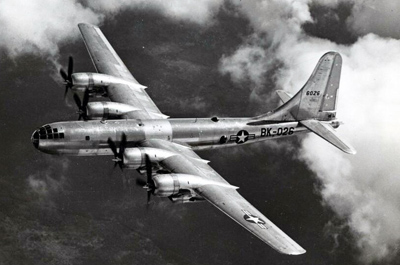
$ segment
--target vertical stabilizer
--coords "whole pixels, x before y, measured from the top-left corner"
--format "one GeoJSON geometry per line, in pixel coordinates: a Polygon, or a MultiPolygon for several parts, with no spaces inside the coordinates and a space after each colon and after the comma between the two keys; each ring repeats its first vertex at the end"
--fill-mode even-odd
{"type": "Polygon", "coordinates": [[[339,88],[342,59],[339,53],[335,52],[328,52],[321,57],[309,79],[308,80],[301,90],[284,104],[275,110],[261,116],[255,117],[255,124],[264,121],[285,121],[313,119],[327,121],[335,119],[336,113],[337,93],[339,88]]]}

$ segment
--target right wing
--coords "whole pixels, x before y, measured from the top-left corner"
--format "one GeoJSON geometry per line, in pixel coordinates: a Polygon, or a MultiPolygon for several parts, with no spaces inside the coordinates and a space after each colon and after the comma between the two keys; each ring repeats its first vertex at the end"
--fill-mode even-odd
{"type": "Polygon", "coordinates": [[[136,108],[137,110],[126,114],[127,118],[138,119],[158,119],[169,118],[165,114],[164,116],[145,91],[145,86],[140,85],[127,68],[98,27],[89,24],[81,23],[78,26],[81,32],[85,44],[94,65],[98,73],[106,74],[108,75],[117,77],[129,82],[131,84],[115,84],[107,87],[107,94],[111,101],[130,105],[136,108]]]}
{"type": "Polygon", "coordinates": [[[239,224],[280,253],[292,255],[297,255],[305,253],[305,250],[289,237],[239,194],[235,188],[229,187],[229,183],[208,165],[208,161],[202,159],[188,146],[163,140],[155,139],[142,142],[139,146],[146,147],[150,147],[169,151],[176,154],[167,158],[159,164],[174,173],[188,174],[201,177],[223,185],[219,185],[207,184],[196,189],[195,192],[204,198],[239,224]]]}

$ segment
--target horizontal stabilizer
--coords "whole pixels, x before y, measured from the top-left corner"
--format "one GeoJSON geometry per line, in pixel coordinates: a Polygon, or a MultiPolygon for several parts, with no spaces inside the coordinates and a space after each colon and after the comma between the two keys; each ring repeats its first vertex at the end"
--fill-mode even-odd
{"type": "Polygon", "coordinates": [[[356,150],[352,147],[346,143],[337,136],[335,131],[332,126],[326,123],[323,123],[319,121],[315,120],[304,120],[299,122],[301,124],[308,129],[327,141],[338,148],[344,152],[351,154],[356,154],[356,150]]]}
{"type": "Polygon", "coordinates": [[[276,92],[280,98],[283,104],[284,103],[285,103],[290,100],[293,96],[285,91],[283,90],[277,90],[276,92]]]}

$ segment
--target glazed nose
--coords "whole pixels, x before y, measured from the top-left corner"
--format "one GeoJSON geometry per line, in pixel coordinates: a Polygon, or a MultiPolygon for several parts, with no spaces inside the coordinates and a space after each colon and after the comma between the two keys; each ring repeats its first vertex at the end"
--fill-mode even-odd
{"type": "Polygon", "coordinates": [[[31,137],[31,140],[35,148],[38,148],[39,144],[39,133],[37,129],[36,131],[34,131],[31,137]]]}

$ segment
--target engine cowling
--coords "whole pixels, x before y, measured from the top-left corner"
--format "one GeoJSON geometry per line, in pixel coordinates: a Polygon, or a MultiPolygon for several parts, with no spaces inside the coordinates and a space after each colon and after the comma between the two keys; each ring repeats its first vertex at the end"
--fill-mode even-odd
{"type": "Polygon", "coordinates": [[[75,90],[83,91],[86,89],[92,90],[95,88],[104,88],[110,85],[115,84],[124,84],[134,88],[146,88],[146,87],[132,81],[117,77],[109,75],[97,73],[75,73],[71,75],[72,81],[72,89],[75,90]]]}
{"type": "Polygon", "coordinates": [[[158,163],[162,161],[171,156],[173,156],[177,154],[164,150],[155,148],[145,147],[139,147],[137,148],[129,148],[125,149],[123,156],[123,166],[124,168],[133,169],[137,169],[141,168],[145,166],[145,155],[147,154],[149,157],[151,162],[154,163],[158,163]]]}
{"type": "Polygon", "coordinates": [[[157,174],[153,176],[153,179],[155,187],[153,195],[161,197],[171,197],[172,201],[175,197],[175,201],[178,201],[178,195],[185,196],[187,201],[191,198],[201,198],[194,191],[196,189],[206,185],[212,185],[235,189],[239,188],[226,183],[214,181],[197,176],[193,175],[185,174],[172,174],[157,174]],[[189,197],[186,191],[193,191],[189,197]]]}
{"type": "Polygon", "coordinates": [[[126,104],[114,102],[98,101],[100,102],[91,102],[87,104],[86,110],[87,118],[90,120],[103,119],[117,119],[124,118],[124,115],[128,113],[133,111],[138,110],[138,109],[132,106],[126,104]]]}

